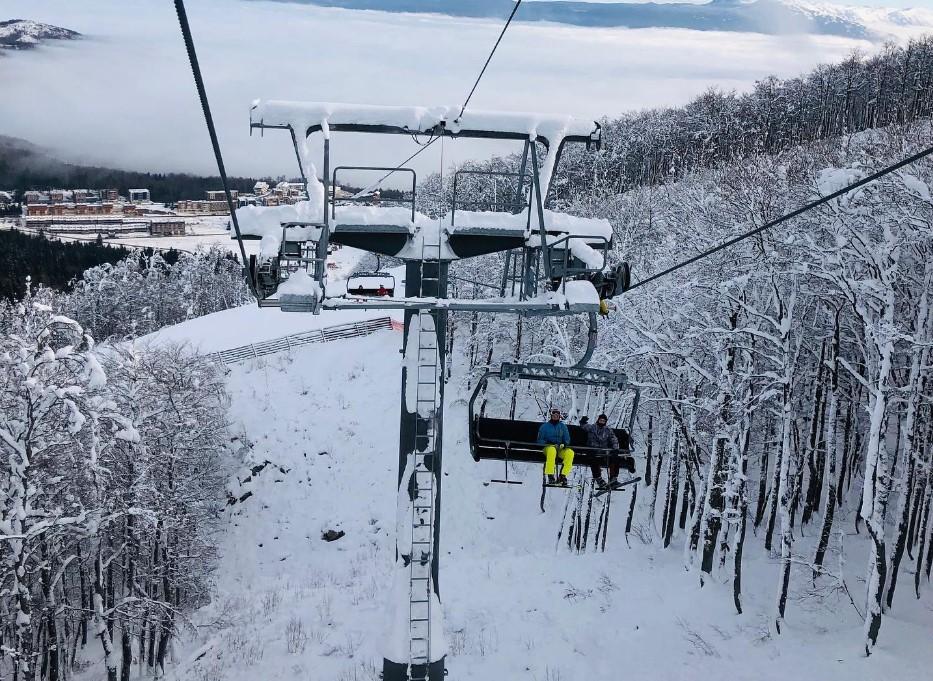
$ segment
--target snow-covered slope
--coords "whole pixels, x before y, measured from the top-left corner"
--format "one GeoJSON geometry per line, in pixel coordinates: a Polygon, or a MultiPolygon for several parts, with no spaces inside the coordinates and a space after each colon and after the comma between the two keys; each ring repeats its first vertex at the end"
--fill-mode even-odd
{"type": "MultiPolygon", "coordinates": [[[[255,303],[192,319],[184,324],[165,327],[140,339],[141,344],[181,343],[189,345],[203,353],[211,353],[257,343],[316,329],[391,316],[401,319],[400,313],[374,310],[323,311],[320,315],[286,313],[276,308],[259,308],[255,303]]],[[[346,279],[358,265],[363,254],[357,248],[342,248],[329,258],[336,267],[328,270],[328,291],[345,292],[346,279]]],[[[404,286],[404,273],[396,270],[397,287],[404,286]]],[[[250,247],[259,246],[257,241],[247,242],[250,247]]]]}
{"type": "MultiPolygon", "coordinates": [[[[474,463],[468,452],[464,392],[458,365],[447,391],[440,586],[451,653],[446,661],[452,679],[508,679],[588,681],[624,678],[660,680],[720,678],[786,681],[790,679],[920,681],[933,665],[933,647],[929,646],[931,595],[917,601],[905,590],[889,617],[876,653],[866,659],[859,648],[862,621],[843,593],[816,593],[805,570],[796,571],[785,633],[778,637],[770,629],[779,570],[753,537],[745,559],[745,613],[736,616],[731,604],[731,582],[713,582],[700,589],[696,575],[683,569],[680,548],[661,549],[652,528],[638,521],[627,539],[623,531],[630,492],[614,496],[606,551],[576,554],[557,540],[569,492],[550,490],[546,514],[538,511],[539,470],[533,465],[512,472],[526,483],[522,486],[487,485],[489,478],[501,476],[501,463],[474,463]]],[[[199,632],[180,643],[170,678],[187,681],[293,681],[374,681],[379,678],[385,633],[384,600],[394,559],[400,333],[388,330],[369,337],[307,348],[231,368],[227,377],[235,425],[252,444],[250,459],[229,491],[242,501],[229,506],[229,521],[212,604],[193,616],[199,632]],[[322,541],[322,532],[331,529],[347,533],[335,542],[322,541]]],[[[857,602],[863,589],[855,576],[865,561],[865,535],[845,537],[846,557],[835,557],[833,568],[846,572],[857,602]]],[[[202,335],[204,328],[188,322],[172,330],[173,338],[202,335]]],[[[640,488],[639,505],[650,499],[649,488],[640,488]]],[[[244,313],[243,325],[256,325],[257,319],[244,313]]],[[[839,527],[851,528],[851,518],[842,518],[839,527]]]]}
{"type": "Polygon", "coordinates": [[[81,34],[75,31],[29,20],[13,19],[15,20],[0,21],[0,48],[19,49],[35,48],[42,40],[70,40],[80,38],[81,34]]]}

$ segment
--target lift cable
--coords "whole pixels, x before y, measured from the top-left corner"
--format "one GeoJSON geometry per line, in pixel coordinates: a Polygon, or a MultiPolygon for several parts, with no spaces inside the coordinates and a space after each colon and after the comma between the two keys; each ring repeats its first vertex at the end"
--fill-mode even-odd
{"type": "MultiPolygon", "coordinates": [[[[248,262],[229,185],[221,152],[206,92],[199,65],[191,32],[183,0],[174,0],[174,2],[201,105],[209,133],[218,169],[240,251],[244,273],[248,271],[248,262]]],[[[247,276],[249,287],[254,296],[259,297],[251,276],[247,276]]]]}
{"type": "Polygon", "coordinates": [[[455,121],[459,121],[465,111],[468,104],[476,90],[503,38],[521,4],[522,0],[517,0],[497,40],[489,54],[478,76],[461,109],[460,113],[455,121]]]}
{"type": "Polygon", "coordinates": [[[868,176],[830,194],[807,204],[791,212],[735,237],[631,285],[627,291],[640,287],[663,277],[727,248],[820,206],[918,161],[933,154],[933,145],[892,165],[886,167],[868,176]]]}
{"type": "MultiPolygon", "coordinates": [[[[463,104],[455,122],[459,121],[485,73],[506,32],[509,27],[521,4],[522,0],[517,0],[504,26],[463,104]]],[[[413,154],[399,164],[376,182],[360,192],[355,196],[364,196],[377,187],[386,179],[399,170],[400,170],[408,163],[430,147],[440,137],[435,137],[425,144],[413,154]]]]}
{"type": "Polygon", "coordinates": [[[396,172],[402,169],[405,165],[425,151],[435,142],[441,137],[434,137],[426,143],[420,146],[413,154],[389,171],[374,183],[354,194],[352,198],[360,198],[366,196],[384,182],[385,180],[396,172]]]}

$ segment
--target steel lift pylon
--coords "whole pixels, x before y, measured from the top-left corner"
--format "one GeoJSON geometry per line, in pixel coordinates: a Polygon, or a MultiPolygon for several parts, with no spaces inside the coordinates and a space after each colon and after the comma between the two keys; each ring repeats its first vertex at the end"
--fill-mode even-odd
{"type": "MultiPolygon", "coordinates": [[[[316,313],[324,309],[402,309],[404,313],[398,488],[399,498],[410,506],[411,528],[399,526],[396,570],[405,572],[405,592],[394,595],[390,607],[408,613],[408,651],[392,650],[383,661],[383,681],[440,681],[445,675],[445,655],[431,645],[443,623],[439,610],[439,557],[444,403],[444,380],[447,316],[449,310],[548,315],[589,313],[594,319],[602,299],[624,284],[603,273],[612,235],[607,223],[593,230],[594,221],[576,220],[544,210],[551,176],[565,143],[600,147],[600,125],[567,118],[436,109],[258,101],[251,111],[251,128],[289,131],[304,180],[314,184],[306,139],[316,133],[323,135],[324,210],[319,221],[283,223],[278,255],[250,259],[249,270],[263,306],[316,313]],[[367,220],[357,220],[353,198],[337,198],[336,183],[341,166],[331,171],[332,134],[345,132],[510,140],[523,144],[523,159],[519,175],[516,196],[523,209],[510,208],[511,218],[484,226],[484,213],[457,210],[456,198],[449,220],[429,220],[415,210],[416,175],[411,169],[376,169],[408,173],[412,181],[410,211],[400,220],[399,206],[366,208],[367,220]],[[404,297],[332,296],[327,289],[326,259],[330,242],[403,259],[406,270],[404,297]],[[450,263],[455,260],[506,251],[514,271],[504,273],[498,298],[450,300],[447,295],[450,263]],[[285,284],[299,272],[314,284],[302,288],[285,284]],[[602,266],[593,266],[593,252],[602,254],[602,266]],[[547,151],[539,164],[539,146],[547,151]]],[[[250,225],[240,222],[245,238],[261,238],[264,234],[250,233],[250,225]]]]}

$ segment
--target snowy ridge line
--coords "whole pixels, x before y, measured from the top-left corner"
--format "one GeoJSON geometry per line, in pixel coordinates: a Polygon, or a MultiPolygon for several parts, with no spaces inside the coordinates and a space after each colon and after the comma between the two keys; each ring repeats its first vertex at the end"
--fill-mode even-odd
{"type": "Polygon", "coordinates": [[[337,325],[285,336],[279,338],[212,353],[208,357],[226,365],[273,354],[310,344],[323,343],[346,338],[351,338],[369,335],[378,331],[398,328],[390,317],[382,317],[373,320],[337,325]]]}

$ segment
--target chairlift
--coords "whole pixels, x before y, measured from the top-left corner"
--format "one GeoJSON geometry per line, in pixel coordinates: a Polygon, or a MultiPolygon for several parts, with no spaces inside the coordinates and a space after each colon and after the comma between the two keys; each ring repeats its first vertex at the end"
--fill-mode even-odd
{"type": "Polygon", "coordinates": [[[393,297],[395,289],[395,278],[391,273],[381,271],[373,272],[359,272],[348,277],[346,285],[347,294],[351,296],[378,297],[393,297]]]}
{"type": "Polygon", "coordinates": [[[503,461],[505,465],[505,478],[491,481],[508,484],[522,484],[508,479],[508,464],[512,462],[543,464],[542,446],[537,443],[537,432],[544,418],[533,420],[485,416],[485,407],[476,410],[479,396],[486,393],[490,382],[506,382],[529,381],[543,383],[578,385],[596,388],[617,395],[617,404],[627,397],[632,401],[627,417],[621,413],[613,430],[621,446],[617,450],[591,447],[587,445],[587,434],[581,425],[567,424],[571,439],[570,447],[575,451],[573,464],[582,466],[618,464],[630,472],[635,471],[631,433],[635,423],[640,395],[639,387],[630,385],[624,372],[577,367],[563,367],[541,364],[523,364],[503,363],[498,371],[486,371],[476,385],[469,401],[469,441],[471,454],[475,461],[492,460],[503,461]]]}
{"type": "Polygon", "coordinates": [[[309,236],[316,236],[320,226],[309,223],[295,222],[286,222],[281,224],[282,230],[277,255],[250,255],[248,269],[257,291],[262,298],[272,296],[281,284],[288,280],[289,276],[298,271],[305,271],[308,267],[323,260],[317,255],[317,241],[309,236]]]}
{"type": "Polygon", "coordinates": [[[356,272],[349,277],[346,284],[346,288],[348,296],[375,297],[393,297],[396,285],[394,276],[388,272],[381,270],[381,258],[377,253],[375,270],[356,272]]]}

